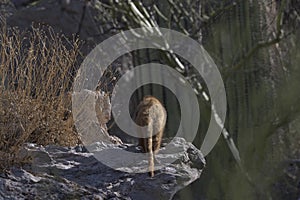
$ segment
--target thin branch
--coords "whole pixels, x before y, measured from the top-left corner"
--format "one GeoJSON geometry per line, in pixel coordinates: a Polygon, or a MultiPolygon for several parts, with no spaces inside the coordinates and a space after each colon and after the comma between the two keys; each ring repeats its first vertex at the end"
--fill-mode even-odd
{"type": "Polygon", "coordinates": [[[87,6],[87,5],[89,2],[89,0],[85,0],[84,4],[82,8],[82,12],[78,27],[76,34],[76,36],[80,36],[78,35],[80,34],[83,23],[83,21],[85,17],[87,6]]]}

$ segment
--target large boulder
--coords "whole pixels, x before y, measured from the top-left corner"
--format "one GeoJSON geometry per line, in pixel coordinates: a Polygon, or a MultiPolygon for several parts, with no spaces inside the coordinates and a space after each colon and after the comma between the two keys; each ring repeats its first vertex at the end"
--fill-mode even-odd
{"type": "MultiPolygon", "coordinates": [[[[30,158],[30,163],[25,165],[21,168],[14,167],[7,172],[0,174],[0,196],[10,199],[141,199],[145,200],[160,199],[171,199],[175,193],[200,177],[205,162],[201,152],[190,143],[181,138],[174,138],[169,144],[174,147],[182,149],[181,153],[175,154],[170,151],[161,155],[161,159],[172,157],[178,159],[175,162],[159,170],[155,171],[155,176],[151,179],[147,173],[129,173],[121,167],[117,170],[108,167],[96,159],[94,155],[102,152],[114,150],[122,150],[138,152],[139,148],[126,144],[120,145],[98,142],[91,145],[88,149],[93,149],[89,153],[84,146],[78,146],[73,148],[69,148],[54,146],[48,146],[44,147],[33,144],[26,144],[22,151],[20,156],[26,158],[30,158]]],[[[147,160],[141,160],[133,164],[136,170],[147,160]]],[[[130,158],[110,158],[116,162],[121,162],[130,158]]]]}
{"type": "Polygon", "coordinates": [[[1,18],[5,18],[4,19],[12,15],[16,12],[16,9],[13,3],[9,0],[1,0],[0,3],[0,20],[4,20],[1,18]]]}
{"type": "MultiPolygon", "coordinates": [[[[71,36],[72,34],[79,33],[84,38],[97,34],[98,30],[93,22],[93,18],[90,13],[91,6],[87,6],[85,11],[85,0],[68,0],[59,0],[61,1],[53,0],[40,0],[33,4],[30,4],[17,10],[12,16],[8,17],[7,21],[10,26],[16,26],[21,29],[25,29],[30,27],[34,23],[38,24],[39,23],[46,25],[52,26],[56,31],[61,31],[68,36],[71,36]],[[87,14],[83,16],[83,12],[88,12],[87,14]]],[[[15,5],[20,6],[20,5],[15,3],[15,5]]]]}
{"type": "MultiPolygon", "coordinates": [[[[39,24],[43,26],[51,26],[54,30],[56,32],[64,34],[68,38],[73,38],[75,34],[82,40],[86,42],[82,50],[86,55],[94,46],[111,35],[110,30],[111,30],[110,23],[111,17],[107,16],[108,14],[99,1],[73,0],[40,0],[36,1],[24,0],[14,0],[9,5],[15,9],[13,13],[11,10],[11,14],[7,15],[7,25],[11,27],[17,27],[22,30],[30,29],[32,25],[36,26],[39,24]]],[[[12,9],[7,4],[6,9],[12,9]]]]}

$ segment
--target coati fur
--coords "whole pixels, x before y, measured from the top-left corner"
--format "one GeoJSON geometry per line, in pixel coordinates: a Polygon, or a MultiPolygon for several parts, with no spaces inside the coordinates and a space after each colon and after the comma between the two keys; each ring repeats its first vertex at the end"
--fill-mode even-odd
{"type": "Polygon", "coordinates": [[[146,138],[147,133],[141,129],[138,129],[138,134],[142,137],[139,140],[139,144],[142,148],[142,152],[149,153],[148,161],[149,171],[150,178],[154,176],[154,159],[155,154],[159,151],[161,144],[163,134],[167,116],[166,111],[164,107],[158,99],[152,96],[145,96],[142,100],[137,107],[136,111],[135,120],[134,118],[136,124],[142,127],[144,126],[148,126],[147,132],[152,136],[146,138]]]}

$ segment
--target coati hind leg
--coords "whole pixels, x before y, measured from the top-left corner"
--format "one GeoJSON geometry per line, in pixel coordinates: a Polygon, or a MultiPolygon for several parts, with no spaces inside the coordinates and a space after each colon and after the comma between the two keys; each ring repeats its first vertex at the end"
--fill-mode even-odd
{"type": "Polygon", "coordinates": [[[149,152],[148,158],[149,174],[150,177],[153,177],[154,175],[154,158],[153,145],[153,141],[152,137],[149,137],[148,140],[148,154],[149,152]]]}
{"type": "MultiPolygon", "coordinates": [[[[141,136],[142,134],[144,138],[140,138],[139,141],[139,146],[141,146],[144,153],[148,153],[148,164],[149,176],[152,177],[154,176],[154,152],[153,137],[146,138],[146,135],[148,134],[144,133],[145,134],[140,133],[141,136]]],[[[151,124],[150,124],[148,128],[147,132],[151,133],[150,135],[152,135],[152,129],[151,124]]]]}

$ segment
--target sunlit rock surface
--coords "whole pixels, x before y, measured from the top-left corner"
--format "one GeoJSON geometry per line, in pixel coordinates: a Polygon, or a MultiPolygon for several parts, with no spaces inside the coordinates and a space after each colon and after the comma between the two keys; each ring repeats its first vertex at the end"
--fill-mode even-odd
{"type": "Polygon", "coordinates": [[[130,167],[126,166],[126,169],[122,169],[121,163],[130,161],[132,172],[141,170],[147,160],[134,161],[129,158],[113,158],[112,154],[106,152],[117,151],[125,151],[135,153],[140,153],[138,148],[132,145],[127,144],[119,145],[100,142],[95,143],[87,148],[92,152],[87,152],[86,148],[82,146],[77,146],[72,148],[68,148],[55,146],[48,146],[44,147],[33,144],[26,144],[20,155],[31,158],[31,164],[27,164],[20,168],[16,167],[12,168],[8,172],[0,174],[0,199],[141,199],[145,200],[149,199],[172,199],[175,193],[200,177],[205,162],[201,152],[190,143],[181,138],[174,138],[169,144],[169,149],[162,148],[161,153],[157,157],[158,163],[165,159],[176,158],[175,162],[156,171],[154,178],[150,178],[147,173],[131,173],[122,171],[130,171],[130,167]],[[93,156],[99,154],[107,157],[112,156],[111,160],[119,165],[118,171],[103,164],[93,156]],[[183,150],[179,153],[174,153],[172,148],[183,150]]]}

